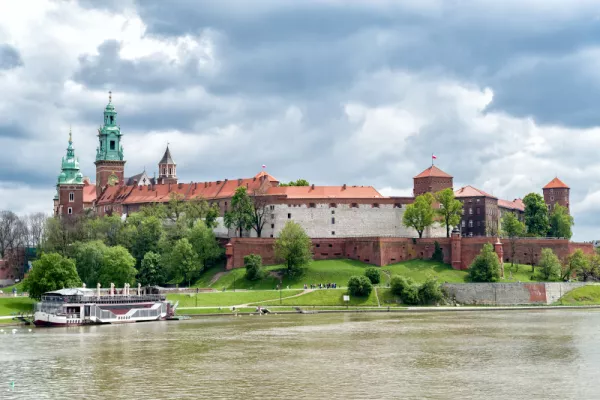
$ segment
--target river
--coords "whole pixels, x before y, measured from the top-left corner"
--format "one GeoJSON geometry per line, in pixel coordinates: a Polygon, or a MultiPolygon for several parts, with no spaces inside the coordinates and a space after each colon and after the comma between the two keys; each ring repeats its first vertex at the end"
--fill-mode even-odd
{"type": "Polygon", "coordinates": [[[0,334],[0,399],[190,399],[213,398],[266,399],[275,398],[332,399],[468,399],[472,398],[501,399],[555,398],[566,399],[592,399],[600,397],[598,379],[600,368],[600,312],[592,310],[534,311],[282,315],[230,317],[209,317],[195,320],[72,328],[33,329],[21,328],[14,334],[0,334]]]}

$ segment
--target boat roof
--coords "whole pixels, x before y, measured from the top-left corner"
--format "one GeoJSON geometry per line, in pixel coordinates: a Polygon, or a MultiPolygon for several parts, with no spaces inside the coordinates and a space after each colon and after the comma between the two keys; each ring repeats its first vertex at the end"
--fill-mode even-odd
{"type": "Polygon", "coordinates": [[[87,288],[65,288],[58,290],[44,293],[44,295],[55,295],[68,296],[83,295],[87,295],[94,292],[92,291],[94,290],[87,288]]]}

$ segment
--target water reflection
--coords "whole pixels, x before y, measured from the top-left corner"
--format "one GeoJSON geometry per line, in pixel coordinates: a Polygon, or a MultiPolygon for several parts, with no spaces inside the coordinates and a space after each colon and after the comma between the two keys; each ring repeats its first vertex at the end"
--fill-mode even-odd
{"type": "Polygon", "coordinates": [[[594,373],[600,368],[600,354],[594,338],[600,326],[600,313],[591,311],[523,311],[513,312],[406,313],[400,314],[341,314],[211,318],[188,321],[80,328],[36,330],[32,333],[0,336],[0,398],[31,399],[81,398],[92,399],[148,398],[156,399],[237,398],[255,399],[262,398],[428,398],[435,399],[458,398],[518,399],[523,398],[596,398],[594,373]],[[15,392],[6,392],[14,378],[15,392]]]}

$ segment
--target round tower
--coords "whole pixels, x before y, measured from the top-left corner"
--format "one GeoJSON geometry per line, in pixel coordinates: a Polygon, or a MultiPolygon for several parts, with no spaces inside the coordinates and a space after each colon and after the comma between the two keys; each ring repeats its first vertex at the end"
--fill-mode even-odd
{"type": "Polygon", "coordinates": [[[567,211],[570,211],[570,188],[563,182],[557,177],[556,177],[546,185],[543,188],[543,192],[544,200],[547,205],[550,212],[551,212],[557,204],[567,208],[567,211]]]}

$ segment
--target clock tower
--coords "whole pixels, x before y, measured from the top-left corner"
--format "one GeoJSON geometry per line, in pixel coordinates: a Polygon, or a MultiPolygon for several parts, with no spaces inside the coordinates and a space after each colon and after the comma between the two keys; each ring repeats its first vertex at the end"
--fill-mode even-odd
{"type": "Polygon", "coordinates": [[[99,145],[97,149],[96,159],[95,163],[96,167],[96,192],[98,199],[104,187],[108,186],[117,185],[124,182],[124,167],[125,163],[121,141],[122,135],[120,131],[120,127],[117,123],[117,113],[112,102],[112,93],[109,91],[109,102],[104,111],[104,119],[103,124],[98,130],[99,145]]]}

